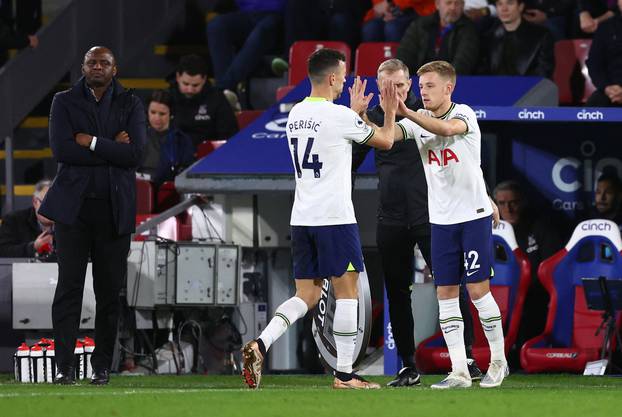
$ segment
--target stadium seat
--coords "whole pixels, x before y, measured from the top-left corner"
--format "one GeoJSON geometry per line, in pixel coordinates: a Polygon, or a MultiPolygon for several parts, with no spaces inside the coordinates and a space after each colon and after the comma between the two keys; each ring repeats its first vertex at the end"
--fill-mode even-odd
{"type": "Polygon", "coordinates": [[[227,142],[224,140],[206,140],[202,142],[197,146],[196,155],[195,153],[196,159],[203,158],[227,142]]]}
{"type": "Polygon", "coordinates": [[[263,112],[262,110],[242,110],[236,114],[237,121],[239,129],[241,130],[243,129],[253,122],[256,118],[260,116],[263,112]]]}
{"type": "Polygon", "coordinates": [[[395,57],[399,43],[395,42],[363,42],[357,48],[355,56],[354,71],[355,75],[359,76],[376,77],[378,65],[386,60],[395,57]]]}
{"type": "MultiPolygon", "coordinates": [[[[506,354],[515,342],[520,324],[524,301],[531,279],[531,265],[525,253],[518,247],[512,226],[503,220],[498,227],[493,230],[494,256],[494,276],[490,283],[492,293],[499,306],[502,316],[505,340],[505,350],[506,354]]],[[[421,342],[416,351],[416,362],[420,371],[426,373],[446,372],[451,370],[451,361],[441,331],[421,342]]],[[[474,323],[473,357],[484,372],[488,367],[490,359],[490,353],[487,340],[480,325],[477,312],[473,304],[469,303],[474,323]]]]}
{"type": "Polygon", "coordinates": [[[585,63],[591,46],[591,39],[572,39],[557,41],[555,45],[555,67],[553,79],[559,90],[559,102],[563,105],[577,105],[584,104],[595,89],[592,83],[585,63]]]}
{"type": "Polygon", "coordinates": [[[180,202],[180,196],[176,189],[173,181],[167,181],[162,183],[157,192],[156,203],[156,208],[158,213],[162,212],[180,202]]]}
{"type": "Polygon", "coordinates": [[[151,182],[146,180],[136,178],[136,210],[137,214],[148,214],[153,212],[154,200],[154,193],[153,186],[151,182]]]}
{"type": "Polygon", "coordinates": [[[295,41],[290,48],[289,55],[289,65],[288,84],[295,86],[307,77],[307,59],[315,51],[324,47],[331,48],[338,50],[345,54],[346,58],[346,75],[348,75],[350,70],[351,52],[349,47],[346,43],[338,41],[328,41],[313,40],[309,41],[295,41]]]}
{"type": "MultiPolygon", "coordinates": [[[[538,277],[550,295],[549,313],[543,334],[527,341],[521,349],[521,366],[527,372],[583,372],[586,362],[599,359],[604,332],[596,333],[602,320],[602,311],[589,310],[585,299],[582,278],[604,276],[610,279],[622,279],[622,241],[618,227],[614,222],[601,219],[582,221],[575,229],[567,245],[554,255],[541,263],[538,269],[538,277]]],[[[620,326],[620,314],[616,324],[620,326]]]]}

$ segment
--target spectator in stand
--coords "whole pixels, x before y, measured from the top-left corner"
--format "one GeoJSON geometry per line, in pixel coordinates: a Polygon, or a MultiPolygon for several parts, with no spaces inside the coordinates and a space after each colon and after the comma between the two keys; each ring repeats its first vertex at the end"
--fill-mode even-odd
{"type": "Polygon", "coordinates": [[[546,27],[531,23],[522,18],[525,5],[524,0],[497,0],[496,4],[499,20],[484,37],[484,54],[482,58],[482,65],[481,72],[492,75],[511,75],[552,77],[554,66],[554,47],[553,38],[546,27]]]}
{"type": "Polygon", "coordinates": [[[256,68],[265,54],[276,48],[279,38],[285,5],[285,0],[235,0],[238,10],[233,12],[221,14],[210,21],[207,26],[207,32],[210,56],[213,64],[216,81],[216,88],[223,91],[234,109],[239,112],[241,109],[238,97],[238,85],[247,79],[256,68]]]}
{"type": "Polygon", "coordinates": [[[563,240],[551,219],[541,215],[537,215],[534,210],[530,208],[522,186],[517,181],[506,181],[498,184],[493,192],[494,199],[499,209],[501,219],[506,221],[513,226],[516,239],[519,247],[525,252],[531,263],[532,279],[525,301],[523,314],[516,344],[512,349],[510,357],[517,360],[517,356],[522,345],[525,341],[542,333],[546,320],[548,308],[549,296],[537,277],[537,271],[541,262],[554,254],[563,247],[563,240]]]}
{"type": "Polygon", "coordinates": [[[437,11],[430,15],[419,18],[413,21],[404,34],[397,51],[397,57],[408,66],[410,72],[414,74],[425,63],[436,60],[443,60],[453,64],[458,74],[471,74],[475,71],[479,54],[479,36],[473,22],[464,15],[464,0],[435,0],[437,11]]]}
{"type": "MultiPolygon", "coordinates": [[[[590,97],[587,102],[588,106],[598,106],[602,107],[622,105],[622,16],[618,15],[605,21],[600,24],[594,36],[586,64],[588,69],[590,78],[597,89],[590,97]]],[[[622,0],[618,0],[618,8],[622,12],[622,0]]]]}
{"type": "Polygon", "coordinates": [[[436,9],[434,0],[372,0],[373,6],[367,13],[364,19],[362,30],[362,42],[399,42],[407,28],[414,19],[420,16],[425,16],[433,13],[436,9]]]}
{"type": "Polygon", "coordinates": [[[494,19],[497,15],[496,8],[494,0],[465,0],[464,14],[468,17],[475,23],[480,33],[484,33],[490,28],[494,21],[494,19]]]}
{"type": "Polygon", "coordinates": [[[15,211],[6,215],[5,216],[0,227],[0,257],[17,258],[30,258],[34,257],[38,254],[44,254],[51,253],[53,249],[53,230],[54,222],[46,218],[38,213],[39,207],[51,184],[51,180],[41,180],[35,186],[35,190],[32,199],[32,206],[26,209],[15,211]]]}
{"type": "Polygon", "coordinates": [[[553,36],[556,41],[567,38],[569,23],[575,11],[576,4],[576,0],[525,0],[524,19],[531,23],[546,26],[553,36]]]}
{"type": "Polygon", "coordinates": [[[234,113],[223,93],[209,84],[207,78],[207,64],[199,55],[188,55],[181,58],[176,74],[176,82],[170,89],[172,100],[176,113],[176,126],[190,136],[195,147],[204,140],[227,140],[238,131],[237,121],[234,113]]]}
{"type": "Polygon", "coordinates": [[[591,218],[598,218],[611,220],[622,227],[622,183],[616,174],[607,172],[602,174],[598,179],[594,197],[594,209],[591,218]]]}
{"type": "Polygon", "coordinates": [[[13,2],[8,0],[0,0],[0,68],[4,65],[8,58],[8,49],[22,49],[27,47],[36,48],[39,42],[36,33],[41,25],[41,0],[22,0],[16,3],[16,18],[13,20],[13,2]]]}
{"type": "Polygon", "coordinates": [[[149,175],[151,181],[158,185],[166,181],[174,180],[174,177],[193,162],[194,148],[191,138],[176,127],[171,124],[173,117],[173,108],[171,96],[167,90],[154,91],[148,103],[147,111],[149,126],[147,130],[147,140],[144,152],[143,162],[137,171],[149,175]]]}
{"type": "Polygon", "coordinates": [[[600,23],[601,23],[619,13],[619,10],[616,3],[616,0],[578,0],[579,20],[579,26],[584,35],[591,35],[595,33],[600,23]]]}

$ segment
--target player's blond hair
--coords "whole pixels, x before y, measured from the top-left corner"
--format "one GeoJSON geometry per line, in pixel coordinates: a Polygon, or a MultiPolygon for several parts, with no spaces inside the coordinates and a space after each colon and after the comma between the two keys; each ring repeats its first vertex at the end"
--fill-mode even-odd
{"type": "Polygon", "coordinates": [[[433,61],[423,65],[418,69],[417,73],[418,77],[425,73],[434,72],[440,75],[439,76],[448,80],[455,86],[456,80],[456,71],[454,67],[449,62],[443,61],[433,61]]]}
{"type": "Polygon", "coordinates": [[[404,64],[401,60],[394,58],[383,61],[379,66],[377,72],[378,77],[382,71],[391,74],[401,70],[403,71],[406,78],[410,78],[408,66],[404,64]]]}

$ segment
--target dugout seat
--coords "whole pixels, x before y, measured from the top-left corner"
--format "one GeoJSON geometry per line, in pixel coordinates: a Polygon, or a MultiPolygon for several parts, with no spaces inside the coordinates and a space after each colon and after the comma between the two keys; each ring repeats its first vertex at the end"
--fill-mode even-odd
{"type": "Polygon", "coordinates": [[[205,140],[198,145],[195,155],[196,159],[202,158],[206,156],[227,142],[224,140],[205,140]]]}
{"type": "Polygon", "coordinates": [[[148,214],[153,212],[154,204],[154,192],[153,185],[150,181],[143,179],[136,178],[136,210],[137,214],[148,214]]]}
{"type": "MultiPolygon", "coordinates": [[[[527,341],[521,349],[521,366],[527,372],[583,372],[586,363],[600,358],[601,348],[604,334],[602,330],[597,337],[596,332],[602,320],[602,311],[589,310],[585,299],[583,285],[581,278],[605,276],[609,279],[622,279],[622,241],[618,227],[614,222],[602,219],[582,221],[575,229],[571,238],[565,247],[551,257],[542,262],[538,269],[538,277],[550,296],[549,312],[543,334],[527,341]]],[[[617,316],[617,326],[620,327],[620,315],[617,316]]]]}
{"type": "Polygon", "coordinates": [[[241,130],[249,125],[263,113],[263,110],[243,110],[235,114],[236,116],[238,127],[241,130]]]}
{"type": "Polygon", "coordinates": [[[553,80],[558,87],[559,91],[559,102],[563,105],[577,105],[584,104],[590,96],[596,90],[588,73],[586,63],[591,45],[592,39],[569,39],[555,42],[555,68],[553,76],[553,80]]]}
{"type": "MultiPolygon", "coordinates": [[[[498,227],[493,230],[494,258],[493,266],[494,270],[494,276],[490,283],[492,293],[501,311],[505,340],[505,350],[506,354],[515,342],[520,324],[524,301],[531,279],[531,265],[525,253],[518,247],[512,226],[503,220],[498,227]]],[[[421,342],[416,351],[416,361],[419,371],[426,373],[446,372],[451,370],[451,363],[445,342],[441,331],[421,342]]],[[[475,307],[469,302],[474,325],[473,357],[483,371],[487,370],[490,359],[490,353],[487,340],[480,325],[475,307]]]]}
{"type": "Polygon", "coordinates": [[[341,51],[346,57],[346,76],[350,74],[351,55],[351,51],[349,47],[345,42],[338,41],[307,40],[309,41],[295,41],[290,48],[289,57],[288,85],[280,87],[276,93],[277,102],[281,99],[295,87],[299,83],[307,77],[307,60],[310,55],[317,50],[326,47],[341,51]]]}
{"type": "Polygon", "coordinates": [[[355,54],[354,72],[356,76],[376,77],[378,66],[384,61],[395,57],[399,43],[395,42],[363,42],[358,47],[355,54]]]}

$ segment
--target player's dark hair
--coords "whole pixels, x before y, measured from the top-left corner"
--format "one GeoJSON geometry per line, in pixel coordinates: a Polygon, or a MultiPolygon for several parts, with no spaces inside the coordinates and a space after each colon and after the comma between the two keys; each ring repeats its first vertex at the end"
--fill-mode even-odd
{"type": "Polygon", "coordinates": [[[342,52],[328,48],[322,48],[317,50],[309,56],[307,63],[308,63],[308,73],[310,80],[314,83],[320,83],[324,78],[327,75],[338,67],[340,61],[346,62],[346,57],[342,52]]]}
{"type": "Polygon", "coordinates": [[[166,90],[155,90],[151,95],[147,103],[147,108],[151,102],[159,103],[167,106],[171,115],[173,115],[173,102],[171,94],[166,90]]]}
{"type": "Polygon", "coordinates": [[[181,75],[185,72],[186,73],[191,76],[200,75],[207,76],[207,65],[205,60],[201,56],[194,54],[190,54],[182,57],[179,62],[177,69],[177,73],[181,75]]]}

